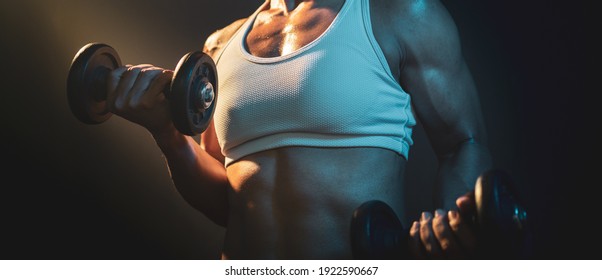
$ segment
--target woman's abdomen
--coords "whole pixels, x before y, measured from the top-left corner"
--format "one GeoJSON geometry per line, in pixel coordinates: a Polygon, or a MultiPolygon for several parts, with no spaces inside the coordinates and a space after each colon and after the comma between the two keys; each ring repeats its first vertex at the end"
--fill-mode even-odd
{"type": "Polygon", "coordinates": [[[223,254],[224,258],[241,259],[346,259],[351,258],[349,235],[350,223],[353,211],[365,201],[376,199],[384,201],[393,207],[401,219],[403,215],[403,172],[406,160],[395,152],[378,148],[316,148],[288,147],[252,154],[228,166],[228,175],[232,188],[229,193],[230,212],[223,254]]]}

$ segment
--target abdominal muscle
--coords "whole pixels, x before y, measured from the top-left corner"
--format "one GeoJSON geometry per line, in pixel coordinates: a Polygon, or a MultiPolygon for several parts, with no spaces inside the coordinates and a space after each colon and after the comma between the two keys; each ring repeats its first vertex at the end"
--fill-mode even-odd
{"type": "Polygon", "coordinates": [[[376,199],[382,200],[391,205],[399,217],[403,218],[403,172],[405,168],[406,160],[395,152],[379,148],[325,148],[287,147],[257,153],[245,157],[228,166],[227,172],[231,187],[229,191],[229,204],[230,210],[222,259],[352,259],[350,239],[350,224],[353,211],[365,201],[376,199]]]}

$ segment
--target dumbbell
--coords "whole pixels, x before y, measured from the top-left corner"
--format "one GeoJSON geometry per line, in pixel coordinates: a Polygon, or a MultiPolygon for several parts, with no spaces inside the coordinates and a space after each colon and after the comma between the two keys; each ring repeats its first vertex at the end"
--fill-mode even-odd
{"type": "MultiPolygon", "coordinates": [[[[173,124],[181,133],[192,136],[200,134],[207,128],[212,117],[217,99],[218,86],[216,66],[211,57],[200,51],[193,51],[182,57],[178,63],[171,81],[168,86],[164,89],[164,93],[169,103],[173,124]]],[[[107,79],[110,72],[118,67],[122,66],[120,58],[115,49],[104,43],[89,43],[81,48],[72,60],[67,79],[67,96],[70,109],[77,119],[86,124],[98,124],[102,123],[111,117],[112,113],[108,111],[106,102],[107,98],[107,79]]]]}
{"type": "MultiPolygon", "coordinates": [[[[505,259],[528,258],[531,252],[531,235],[527,220],[527,212],[517,200],[513,183],[508,174],[501,170],[495,169],[483,173],[477,180],[475,187],[475,196],[476,208],[475,215],[468,217],[462,216],[475,231],[478,247],[475,258],[498,259],[505,259]]],[[[408,247],[409,229],[404,227],[391,207],[381,200],[372,200],[363,203],[353,212],[351,224],[351,241],[353,257],[357,259],[406,259],[411,258],[408,247]]]]}

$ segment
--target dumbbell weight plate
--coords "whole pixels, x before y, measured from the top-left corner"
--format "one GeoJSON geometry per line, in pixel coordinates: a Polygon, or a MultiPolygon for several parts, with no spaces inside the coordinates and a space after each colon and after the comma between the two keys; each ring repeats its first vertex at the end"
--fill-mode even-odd
{"type": "Polygon", "coordinates": [[[495,252],[495,257],[516,257],[521,255],[526,247],[531,246],[527,242],[529,237],[527,221],[527,212],[517,200],[516,188],[509,175],[500,170],[491,170],[484,173],[478,178],[475,186],[476,220],[481,240],[483,251],[481,255],[488,257],[495,252]]]}
{"type": "Polygon", "coordinates": [[[351,226],[351,240],[353,257],[356,259],[397,259],[406,258],[407,248],[407,230],[404,230],[402,224],[392,208],[382,201],[377,200],[373,200],[364,203],[357,208],[353,214],[351,226]]]}
{"type": "Polygon", "coordinates": [[[217,101],[218,84],[216,67],[213,59],[203,52],[197,51],[188,54],[182,57],[175,70],[175,74],[172,80],[170,91],[167,95],[169,102],[174,125],[182,133],[192,136],[202,133],[208,126],[215,110],[215,105],[217,101]]]}
{"type": "Polygon", "coordinates": [[[105,44],[99,43],[89,43],[80,49],[73,59],[67,80],[67,96],[69,105],[72,112],[81,122],[88,124],[98,124],[107,120],[112,114],[107,110],[106,101],[106,79],[109,72],[121,66],[121,61],[116,51],[111,47],[105,44]]]}
{"type": "Polygon", "coordinates": [[[493,226],[497,227],[496,231],[507,233],[521,230],[525,225],[527,217],[526,211],[516,199],[517,195],[512,192],[516,189],[508,175],[500,170],[491,170],[483,174],[479,177],[475,186],[475,197],[477,209],[477,222],[482,227],[488,227],[493,226]]]}

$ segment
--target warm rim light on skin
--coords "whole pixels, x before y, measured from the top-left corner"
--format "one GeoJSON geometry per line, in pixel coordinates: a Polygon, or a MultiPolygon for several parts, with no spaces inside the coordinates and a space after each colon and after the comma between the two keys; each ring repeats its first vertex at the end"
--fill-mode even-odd
{"type": "MultiPolygon", "coordinates": [[[[288,23],[281,32],[284,34],[284,39],[280,49],[282,56],[289,54],[296,50],[298,36],[294,33],[295,25],[288,23]]],[[[284,0],[271,0],[271,5],[272,9],[282,9],[284,16],[289,17],[289,20],[293,18],[296,13],[300,10],[304,9],[305,5],[312,5],[305,2],[301,3],[291,11],[289,11],[289,8],[293,7],[294,3],[287,4],[284,0]]]]}
{"type": "Polygon", "coordinates": [[[285,37],[281,49],[281,55],[286,55],[292,53],[295,49],[295,43],[297,40],[297,35],[293,32],[294,28],[295,27],[291,24],[287,24],[283,30],[283,33],[285,33],[285,37]]]}

